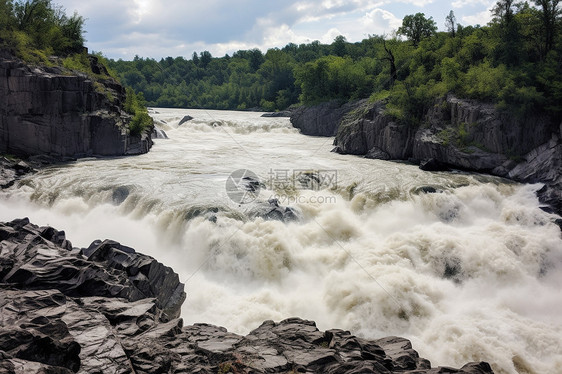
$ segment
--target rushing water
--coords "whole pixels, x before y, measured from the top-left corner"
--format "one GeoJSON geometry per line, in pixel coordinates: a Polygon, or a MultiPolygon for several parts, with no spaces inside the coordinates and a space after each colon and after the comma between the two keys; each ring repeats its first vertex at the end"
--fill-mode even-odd
{"type": "Polygon", "coordinates": [[[97,160],[85,159],[66,165],[47,168],[0,194],[0,220],[28,216],[36,223],[64,229],[75,246],[86,246],[95,239],[111,238],[136,248],[173,267],[185,283],[188,296],[181,313],[186,323],[205,322],[221,325],[236,333],[246,333],[267,319],[279,320],[294,316],[315,320],[321,329],[342,328],[369,339],[393,334],[410,338],[415,348],[435,365],[459,366],[468,361],[488,360],[498,373],[562,373],[562,236],[551,215],[540,210],[534,192],[540,185],[520,185],[488,176],[459,173],[428,173],[409,165],[330,153],[332,138],[305,137],[292,128],[287,118],[260,118],[258,113],[158,109],[153,115],[171,139],[158,139],[149,154],[133,157],[97,160]],[[276,196],[281,205],[294,207],[300,220],[286,223],[250,216],[254,203],[240,205],[228,198],[225,184],[230,173],[245,168],[257,174],[263,183],[257,202],[276,196]],[[188,113],[196,119],[178,126],[180,119],[188,113]]]}

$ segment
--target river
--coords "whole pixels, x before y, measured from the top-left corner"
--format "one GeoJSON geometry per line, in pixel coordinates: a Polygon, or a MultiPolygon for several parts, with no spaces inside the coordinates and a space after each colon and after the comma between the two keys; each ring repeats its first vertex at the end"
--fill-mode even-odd
{"type": "Polygon", "coordinates": [[[223,326],[243,335],[269,318],[278,321],[292,316],[315,320],[320,329],[341,328],[371,339],[394,334],[411,339],[415,349],[435,365],[459,366],[468,361],[489,361],[497,373],[561,373],[562,365],[562,235],[549,214],[542,211],[534,193],[541,185],[520,185],[495,177],[457,172],[429,173],[411,165],[330,153],[333,138],[304,137],[284,118],[261,118],[259,113],[166,109],[155,109],[151,114],[170,139],[157,139],[148,155],[109,159],[83,159],[66,165],[47,168],[0,193],[0,221],[28,216],[34,223],[64,229],[74,246],[87,246],[95,239],[111,238],[158,259],[178,271],[188,294],[181,313],[186,323],[205,322],[223,326]],[[286,222],[256,217],[253,212],[273,198],[292,209],[298,219],[286,222]],[[246,195],[232,194],[242,180],[246,195]],[[178,126],[179,121],[188,113],[195,119],[178,126]],[[252,179],[239,180],[246,175],[256,175],[260,183],[252,179]]]}

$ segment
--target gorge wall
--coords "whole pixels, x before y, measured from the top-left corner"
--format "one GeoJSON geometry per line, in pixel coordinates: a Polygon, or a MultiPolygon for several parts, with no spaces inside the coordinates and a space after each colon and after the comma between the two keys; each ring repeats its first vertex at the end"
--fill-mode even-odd
{"type": "Polygon", "coordinates": [[[16,155],[22,157],[37,155],[49,155],[57,158],[95,156],[114,156],[145,153],[150,149],[152,142],[149,134],[131,135],[127,126],[131,117],[122,110],[125,99],[125,89],[106,74],[105,68],[98,64],[96,56],[89,56],[92,72],[100,78],[93,79],[88,75],[57,67],[31,66],[5,55],[0,60],[0,153],[16,155]]]}
{"type": "MultiPolygon", "coordinates": [[[[545,183],[545,188],[538,193],[544,203],[551,205],[558,214],[562,214],[562,124],[558,125],[544,115],[538,114],[521,118],[496,109],[494,105],[468,100],[462,100],[451,95],[441,99],[426,113],[421,126],[414,128],[404,124],[385,113],[385,106],[383,102],[360,101],[347,105],[342,115],[340,109],[335,120],[325,114],[325,108],[321,106],[301,108],[300,117],[333,120],[330,123],[321,123],[320,128],[337,128],[334,144],[337,152],[387,160],[407,160],[420,164],[427,170],[442,170],[449,167],[488,173],[522,182],[534,183],[539,182],[545,183]]],[[[299,118],[291,117],[294,126],[298,127],[299,118]]],[[[307,126],[315,126],[314,120],[307,126]]],[[[309,134],[315,130],[308,129],[309,134]]]]}

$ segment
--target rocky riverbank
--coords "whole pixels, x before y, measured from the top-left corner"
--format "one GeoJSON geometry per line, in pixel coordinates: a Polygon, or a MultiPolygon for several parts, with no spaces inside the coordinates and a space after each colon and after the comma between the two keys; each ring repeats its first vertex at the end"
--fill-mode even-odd
{"type": "Polygon", "coordinates": [[[61,67],[31,66],[4,53],[0,53],[0,142],[0,154],[11,154],[21,157],[37,155],[49,155],[55,158],[97,156],[115,156],[147,153],[152,144],[150,129],[140,134],[131,134],[128,125],[132,117],[124,111],[125,89],[107,74],[105,67],[99,63],[95,56],[89,56],[91,74],[69,70],[61,67]]]}
{"type": "Polygon", "coordinates": [[[335,133],[335,151],[345,154],[362,155],[366,157],[387,160],[407,160],[421,165],[426,170],[434,171],[454,168],[491,174],[526,183],[544,183],[546,187],[539,192],[539,198],[554,211],[562,216],[562,126],[539,114],[522,118],[497,110],[494,105],[459,99],[450,95],[437,101],[425,116],[421,126],[413,128],[386,114],[384,102],[370,102],[363,100],[333,109],[328,102],[314,107],[302,108],[291,117],[291,122],[305,134],[330,136],[335,133]]]}
{"type": "Polygon", "coordinates": [[[338,330],[319,331],[313,322],[294,318],[279,322],[267,321],[245,336],[229,333],[225,328],[204,324],[183,326],[179,310],[185,298],[184,287],[173,270],[150,257],[138,253],[133,249],[109,240],[95,242],[87,248],[73,248],[63,232],[49,227],[37,227],[24,218],[0,225],[0,372],[5,373],[286,373],[471,373],[476,374],[493,373],[488,363],[470,363],[459,369],[438,367],[432,369],[429,362],[418,355],[408,340],[395,336],[371,341],[359,338],[346,331],[338,330]]]}

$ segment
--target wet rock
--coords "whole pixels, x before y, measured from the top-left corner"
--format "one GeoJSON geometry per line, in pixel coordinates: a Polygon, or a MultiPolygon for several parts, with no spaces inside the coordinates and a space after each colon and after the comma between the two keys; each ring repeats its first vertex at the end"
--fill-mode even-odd
{"type": "Polygon", "coordinates": [[[298,212],[294,208],[281,206],[279,203],[278,199],[273,198],[268,200],[268,202],[257,202],[252,204],[247,211],[247,215],[251,218],[255,218],[260,217],[266,220],[275,220],[283,222],[289,222],[296,221],[300,220],[298,212]]]}
{"type": "Polygon", "coordinates": [[[447,166],[443,163],[436,159],[432,158],[421,161],[419,167],[421,170],[428,171],[445,171],[449,170],[447,166]]]}
{"type": "Polygon", "coordinates": [[[386,160],[390,160],[390,156],[388,153],[377,147],[373,147],[365,156],[365,158],[373,159],[386,160]]]}
{"type": "Polygon", "coordinates": [[[429,186],[423,186],[415,189],[413,192],[416,194],[424,193],[427,194],[441,192],[443,191],[438,191],[435,187],[429,186]]]}
{"type": "Polygon", "coordinates": [[[341,147],[337,146],[335,147],[330,151],[333,153],[344,154],[343,149],[342,151],[341,147]]]}
{"type": "Polygon", "coordinates": [[[189,121],[193,120],[195,118],[189,115],[187,115],[183,117],[178,124],[178,126],[180,126],[189,121]]]}
{"type": "Polygon", "coordinates": [[[114,205],[119,205],[124,202],[129,195],[130,191],[129,187],[125,186],[121,186],[113,190],[112,197],[112,201],[114,205]]]}
{"type": "Polygon", "coordinates": [[[151,134],[151,138],[154,139],[169,139],[165,131],[159,128],[155,127],[154,128],[151,134]]]}

